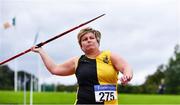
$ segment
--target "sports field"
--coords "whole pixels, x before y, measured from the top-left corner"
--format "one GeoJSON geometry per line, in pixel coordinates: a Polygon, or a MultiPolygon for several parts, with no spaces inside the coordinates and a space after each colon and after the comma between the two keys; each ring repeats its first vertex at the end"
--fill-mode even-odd
{"type": "MultiPolygon", "coordinates": [[[[156,105],[160,104],[162,105],[166,104],[167,105],[178,104],[180,105],[180,95],[152,95],[134,94],[119,94],[119,104],[125,105],[129,104],[133,105],[134,104],[138,105],[139,104],[143,105],[152,104],[156,105]]],[[[76,93],[58,92],[41,92],[43,93],[34,92],[33,95],[33,104],[73,104],[74,102],[76,97],[76,93]]],[[[23,92],[4,91],[3,91],[0,91],[0,104],[23,104],[23,92]]],[[[27,92],[26,101],[28,105],[29,102],[29,92],[27,92]]]]}

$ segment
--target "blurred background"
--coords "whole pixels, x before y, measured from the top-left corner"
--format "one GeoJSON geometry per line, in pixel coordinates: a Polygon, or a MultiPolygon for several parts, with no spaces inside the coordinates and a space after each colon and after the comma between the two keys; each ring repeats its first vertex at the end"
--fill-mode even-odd
{"type": "MultiPolygon", "coordinates": [[[[48,39],[95,17],[105,13],[105,16],[60,38],[49,43],[43,47],[54,60],[57,63],[61,63],[70,58],[75,56],[79,56],[83,54],[77,42],[77,34],[81,28],[86,27],[91,27],[100,31],[102,35],[100,50],[104,50],[108,49],[118,54],[128,62],[131,66],[133,68],[134,76],[131,82],[125,88],[119,84],[119,93],[148,94],[180,94],[180,34],[180,0],[97,0],[20,0],[0,0],[0,61],[5,60],[27,49],[36,44],[48,39]]],[[[52,75],[44,66],[38,54],[30,52],[22,56],[3,65],[0,65],[0,91],[24,92],[23,93],[26,97],[26,91],[29,92],[31,98],[28,102],[32,104],[33,91],[38,92],[60,92],[64,91],[71,92],[76,92],[77,84],[75,75],[64,77],[52,75]]],[[[0,100],[0,103],[7,103],[3,101],[7,98],[0,100]]]]}

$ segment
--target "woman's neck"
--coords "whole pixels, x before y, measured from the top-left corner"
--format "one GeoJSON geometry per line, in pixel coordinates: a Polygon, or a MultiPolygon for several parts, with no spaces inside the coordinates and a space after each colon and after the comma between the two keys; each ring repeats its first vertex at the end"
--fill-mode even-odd
{"type": "Polygon", "coordinates": [[[87,53],[84,54],[89,58],[94,59],[102,52],[100,50],[97,50],[87,53]]]}

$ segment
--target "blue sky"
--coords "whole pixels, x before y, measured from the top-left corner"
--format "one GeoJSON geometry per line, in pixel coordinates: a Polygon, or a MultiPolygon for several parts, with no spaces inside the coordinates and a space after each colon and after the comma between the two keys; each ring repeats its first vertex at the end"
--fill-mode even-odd
{"type": "MultiPolygon", "coordinates": [[[[0,0],[0,24],[10,20],[14,17],[16,17],[16,26],[5,30],[1,24],[0,29],[0,61],[1,61],[29,48],[33,45],[34,38],[36,33],[39,32],[38,43],[46,40],[52,37],[97,16],[105,13],[105,16],[87,25],[100,31],[101,31],[102,35],[100,50],[105,50],[109,49],[122,57],[132,66],[134,73],[134,77],[130,84],[142,84],[147,76],[155,72],[157,67],[162,64],[167,64],[170,57],[172,57],[175,45],[180,42],[180,2],[177,0],[97,0],[26,0],[0,0]]],[[[33,53],[29,53],[22,56],[17,59],[7,63],[12,69],[25,70],[38,76],[40,76],[41,83],[58,83],[67,84],[67,85],[76,83],[75,75],[66,77],[54,76],[48,72],[37,54],[33,53]]],[[[50,43],[43,47],[55,61],[56,63],[60,63],[74,56],[79,56],[84,53],[81,51],[77,41],[76,35],[80,29],[78,29],[50,43]]]]}

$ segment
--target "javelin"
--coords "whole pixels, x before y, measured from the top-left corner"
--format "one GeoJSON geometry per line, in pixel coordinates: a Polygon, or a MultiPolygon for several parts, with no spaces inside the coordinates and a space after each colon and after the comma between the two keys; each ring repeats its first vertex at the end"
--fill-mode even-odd
{"type": "MultiPolygon", "coordinates": [[[[64,32],[54,37],[47,40],[36,45],[38,47],[40,47],[58,38],[64,35],[66,35],[66,34],[71,32],[89,23],[105,15],[106,14],[103,14],[95,18],[83,23],[79,25],[64,32]]],[[[28,49],[16,55],[1,62],[0,61],[0,65],[4,64],[12,60],[25,54],[31,51],[31,48],[28,49]]]]}

